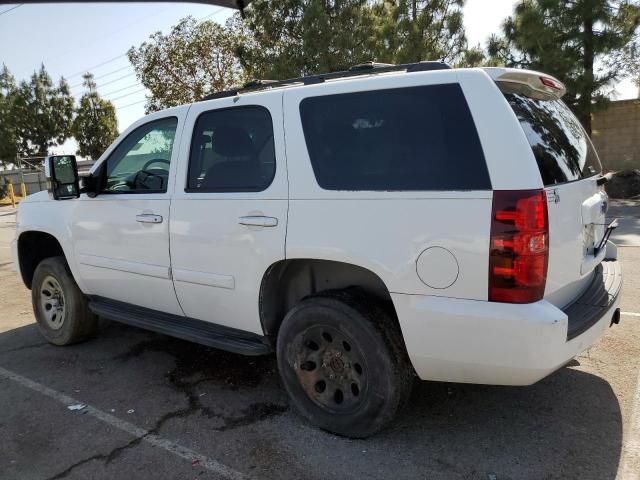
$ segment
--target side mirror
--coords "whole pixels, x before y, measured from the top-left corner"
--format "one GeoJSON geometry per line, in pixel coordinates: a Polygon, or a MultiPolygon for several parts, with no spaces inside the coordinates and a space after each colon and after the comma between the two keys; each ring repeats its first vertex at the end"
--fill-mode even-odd
{"type": "Polygon", "coordinates": [[[46,157],[45,162],[45,174],[48,180],[48,189],[50,197],[56,200],[65,200],[73,198],[77,198],[80,196],[79,179],[77,168],[76,159],[74,155],[55,155],[46,157]]]}

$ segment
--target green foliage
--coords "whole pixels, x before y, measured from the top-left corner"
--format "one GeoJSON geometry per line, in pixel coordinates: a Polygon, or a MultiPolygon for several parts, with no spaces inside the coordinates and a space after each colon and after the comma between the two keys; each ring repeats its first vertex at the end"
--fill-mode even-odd
{"type": "Polygon", "coordinates": [[[209,21],[199,23],[190,17],[181,20],[168,35],[157,32],[146,42],[129,50],[129,58],[139,78],[152,94],[147,104],[147,111],[193,102],[210,93],[236,86],[247,79],[279,79],[346,69],[356,64],[371,61],[398,63],[426,60],[443,60],[459,65],[477,65],[485,59],[479,48],[467,49],[461,10],[465,0],[254,0],[246,11],[246,18],[242,19],[239,13],[230,18],[225,27],[209,21]]]}
{"type": "Polygon", "coordinates": [[[13,104],[15,97],[16,85],[13,77],[4,63],[0,74],[0,164],[12,163],[16,160],[18,141],[16,135],[16,129],[12,117],[13,104]]]}
{"type": "Polygon", "coordinates": [[[146,106],[147,112],[197,101],[207,94],[228,88],[243,80],[242,72],[233,51],[238,40],[239,32],[227,26],[222,26],[212,21],[198,22],[190,16],[183,19],[166,35],[160,32],[154,34],[138,48],[132,47],[127,54],[141,83],[152,92],[146,106]]]}
{"type": "Polygon", "coordinates": [[[337,0],[333,2],[322,0],[255,0],[246,11],[246,17],[243,21],[237,13],[231,24],[243,32],[235,51],[248,76],[253,78],[280,79],[321,72],[342,70],[352,65],[370,60],[389,61],[376,54],[384,44],[382,37],[390,32],[388,22],[381,20],[365,0],[337,0]]]}
{"type": "Polygon", "coordinates": [[[423,60],[438,60],[453,63],[460,59],[467,46],[466,38],[464,32],[462,9],[465,0],[400,0],[391,9],[391,16],[392,30],[388,36],[394,63],[402,63],[415,62],[423,60]]]}
{"type": "Polygon", "coordinates": [[[20,83],[17,89],[13,114],[16,118],[17,132],[20,154],[27,155],[46,154],[50,147],[62,144],[71,134],[71,124],[73,116],[74,101],[70,93],[68,83],[62,77],[56,87],[42,64],[40,70],[34,73],[28,83],[24,81],[20,83]]]}
{"type": "Polygon", "coordinates": [[[565,100],[577,115],[590,134],[591,128],[591,114],[594,109],[606,105],[608,88],[615,81],[630,75],[638,75],[640,67],[638,52],[639,48],[638,29],[640,22],[640,5],[637,0],[522,0],[516,7],[513,15],[503,23],[503,37],[493,36],[489,44],[489,53],[494,62],[512,66],[544,71],[557,77],[567,85],[565,100]]]}
{"type": "Polygon", "coordinates": [[[248,76],[256,78],[284,78],[346,69],[356,64],[372,60],[389,63],[404,63],[425,60],[439,60],[463,64],[467,45],[462,19],[463,0],[378,0],[373,2],[365,0],[254,0],[246,12],[245,21],[237,13],[232,22],[233,27],[240,32],[236,52],[248,76]]]}
{"type": "Polygon", "coordinates": [[[67,82],[62,77],[56,87],[43,64],[38,72],[34,73],[29,82],[23,81],[17,86],[8,70],[4,64],[0,76],[0,160],[4,163],[14,163],[17,154],[27,156],[46,153],[50,147],[63,143],[70,135],[70,130],[73,114],[73,98],[70,94],[67,82]]]}
{"type": "Polygon", "coordinates": [[[83,77],[85,86],[87,90],[81,97],[72,126],[72,133],[78,143],[78,154],[96,160],[118,135],[117,120],[114,105],[109,101],[102,99],[96,91],[96,85],[92,74],[86,73],[83,77]]]}
{"type": "Polygon", "coordinates": [[[6,175],[0,175],[0,200],[5,199],[8,194],[8,185],[11,183],[9,179],[6,175]]]}

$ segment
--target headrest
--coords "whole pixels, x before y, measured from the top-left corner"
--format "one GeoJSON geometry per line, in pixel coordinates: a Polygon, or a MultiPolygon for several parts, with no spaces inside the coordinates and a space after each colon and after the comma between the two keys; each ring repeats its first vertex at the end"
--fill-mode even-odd
{"type": "Polygon", "coordinates": [[[202,147],[203,146],[211,142],[211,137],[210,135],[202,134],[199,139],[198,145],[202,147]]]}
{"type": "Polygon", "coordinates": [[[246,130],[240,127],[228,126],[218,126],[213,133],[213,150],[220,155],[233,157],[253,155],[255,152],[253,143],[249,135],[246,130]]]}

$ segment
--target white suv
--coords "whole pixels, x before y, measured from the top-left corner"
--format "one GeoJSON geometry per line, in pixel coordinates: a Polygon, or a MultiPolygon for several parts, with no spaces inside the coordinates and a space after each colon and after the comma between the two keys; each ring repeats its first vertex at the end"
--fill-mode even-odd
{"type": "Polygon", "coordinates": [[[321,428],[357,438],[372,434],[394,417],[409,395],[414,374],[424,380],[525,386],[538,381],[590,346],[607,327],[618,321],[622,274],[605,220],[607,201],[599,160],[587,135],[560,98],[566,89],[556,79],[537,72],[507,69],[452,69],[437,62],[394,66],[369,64],[348,71],[276,82],[256,82],[242,89],[217,94],[204,101],[153,113],[135,123],[101,156],[80,189],[73,157],[50,157],[51,192],[29,196],[20,206],[13,254],[26,286],[32,290],[33,306],[41,333],[54,345],[67,345],[94,334],[99,316],[237,353],[253,355],[276,353],[281,377],[295,408],[321,428]]]}

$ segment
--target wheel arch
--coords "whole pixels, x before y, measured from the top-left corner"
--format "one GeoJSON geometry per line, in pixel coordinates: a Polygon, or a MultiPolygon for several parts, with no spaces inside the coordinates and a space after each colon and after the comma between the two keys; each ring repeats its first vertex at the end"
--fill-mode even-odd
{"type": "Polygon", "coordinates": [[[281,260],[272,264],[264,273],[261,284],[259,299],[260,320],[264,334],[268,336],[276,336],[281,323],[288,311],[303,298],[323,291],[357,287],[376,300],[393,318],[397,323],[397,318],[389,290],[382,279],[375,273],[364,267],[350,263],[331,260],[307,258],[308,259],[291,259],[281,260]]]}
{"type": "Polygon", "coordinates": [[[18,264],[21,276],[24,283],[27,288],[31,289],[34,273],[39,263],[44,259],[57,256],[62,256],[68,259],[61,242],[53,234],[39,230],[29,230],[20,233],[17,240],[17,246],[18,264]]]}

